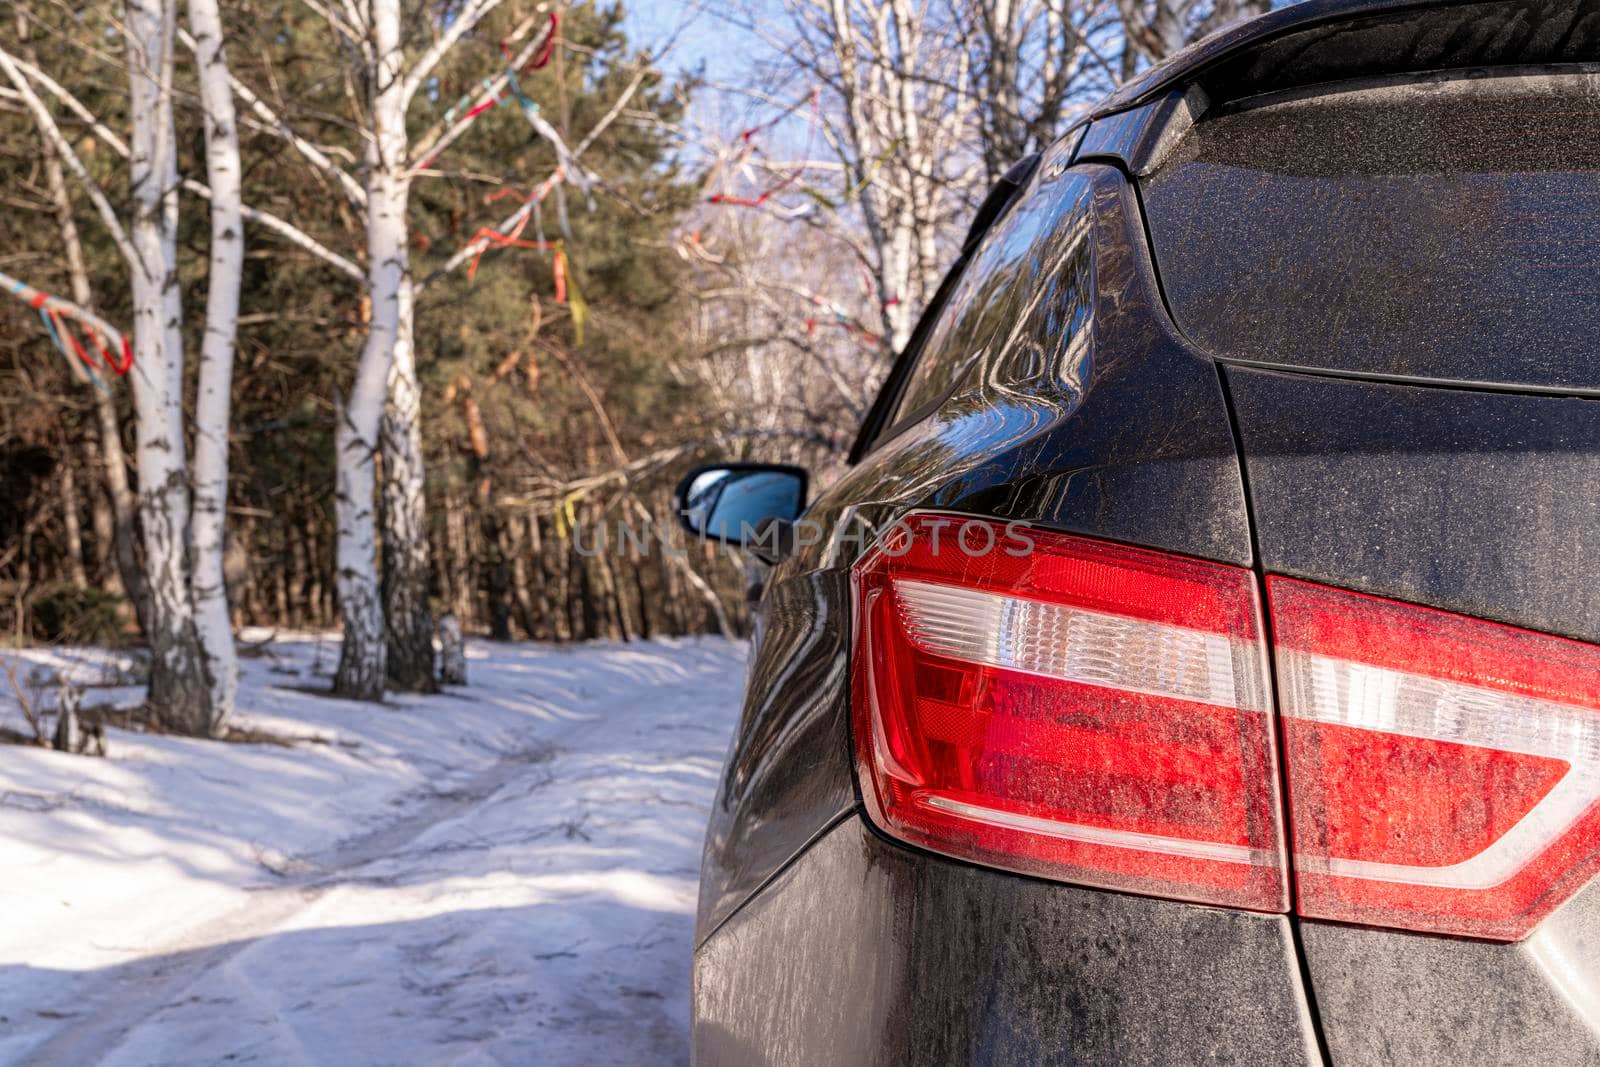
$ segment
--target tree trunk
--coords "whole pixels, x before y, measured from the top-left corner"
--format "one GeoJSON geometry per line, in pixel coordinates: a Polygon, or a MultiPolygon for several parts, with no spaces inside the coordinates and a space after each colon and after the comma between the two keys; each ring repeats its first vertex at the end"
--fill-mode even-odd
{"type": "Polygon", "coordinates": [[[199,643],[211,687],[212,729],[217,730],[232,711],[237,694],[239,668],[231,624],[224,567],[232,374],[244,253],[240,157],[228,68],[223,50],[222,24],[215,0],[188,0],[189,21],[197,42],[196,55],[205,124],[205,154],[211,191],[209,268],[205,330],[202,341],[195,415],[194,493],[190,537],[193,554],[191,584],[199,643]]]}
{"type": "Polygon", "coordinates": [[[719,597],[713,588],[694,568],[685,554],[674,555],[673,560],[686,582],[699,593],[714,619],[722,636],[730,640],[736,638],[736,631],[719,597]]]}
{"type": "Polygon", "coordinates": [[[434,587],[439,590],[447,611],[453,610],[454,604],[451,565],[451,557],[448,540],[449,534],[449,510],[451,506],[451,497],[447,495],[442,499],[446,518],[444,523],[434,525],[430,530],[430,561],[434,587]]]}
{"type": "Polygon", "coordinates": [[[287,569],[283,554],[279,554],[278,564],[273,570],[274,601],[276,608],[276,618],[280,624],[287,624],[290,618],[289,595],[289,585],[287,569]]]}
{"type": "Polygon", "coordinates": [[[446,572],[449,576],[449,584],[445,591],[451,611],[465,626],[474,620],[473,606],[475,585],[471,563],[464,503],[457,498],[449,497],[446,504],[445,529],[445,543],[447,558],[446,572]]]}
{"type": "Polygon", "coordinates": [[[301,527],[304,533],[304,552],[306,563],[305,603],[308,620],[312,626],[320,628],[327,624],[328,618],[324,610],[325,593],[323,579],[324,569],[318,534],[318,525],[315,519],[316,514],[313,510],[301,527]]]}
{"type": "Polygon", "coordinates": [[[177,270],[178,175],[172,105],[173,48],[176,16],[174,0],[128,0],[126,11],[131,124],[130,167],[133,214],[130,236],[137,259],[130,267],[136,361],[131,372],[137,423],[140,505],[149,605],[150,678],[147,698],[158,720],[168,729],[193,735],[209,735],[215,722],[212,689],[197,636],[187,560],[190,502],[182,417],[183,369],[181,288],[177,270]]]}
{"type": "Polygon", "coordinates": [[[576,531],[568,552],[577,575],[575,606],[580,614],[574,637],[580,640],[591,640],[600,637],[600,612],[590,575],[589,558],[578,550],[576,531]]]}
{"type": "Polygon", "coordinates": [[[638,608],[639,638],[650,641],[654,631],[650,617],[649,601],[644,578],[645,565],[648,561],[648,554],[642,559],[630,559],[634,592],[637,599],[638,608]]]}
{"type": "Polygon", "coordinates": [[[482,506],[481,540],[489,557],[487,564],[489,622],[491,638],[502,641],[511,640],[512,591],[511,586],[511,570],[508,560],[509,550],[508,539],[492,504],[482,506]]]}
{"type": "Polygon", "coordinates": [[[552,572],[546,565],[546,539],[543,533],[543,522],[537,515],[528,515],[525,519],[529,542],[528,555],[532,568],[531,582],[536,583],[533,592],[537,615],[542,624],[540,635],[551,641],[558,641],[560,637],[560,627],[551,603],[552,572]]]}
{"type": "Polygon", "coordinates": [[[370,324],[349,399],[340,410],[335,434],[337,471],[338,579],[343,638],[334,689],[337,694],[358,699],[381,700],[385,685],[387,636],[377,568],[377,524],[374,512],[376,483],[375,470],[390,376],[400,338],[402,316],[408,316],[410,291],[406,216],[408,188],[399,0],[371,0],[369,5],[374,66],[369,86],[372,129],[367,149],[367,230],[370,324]]]}
{"type": "Polygon", "coordinates": [[[285,533],[288,540],[288,564],[287,603],[290,614],[287,620],[292,627],[299,628],[313,624],[313,608],[307,596],[311,583],[311,564],[308,554],[302,525],[295,525],[286,529],[285,533]]]}
{"type": "Polygon", "coordinates": [[[502,528],[502,557],[509,561],[511,592],[518,621],[528,639],[537,641],[542,635],[542,621],[529,590],[529,578],[528,561],[531,556],[537,566],[538,558],[537,547],[528,545],[527,531],[538,527],[525,516],[512,516],[502,528]]]}
{"type": "Polygon", "coordinates": [[[555,621],[558,640],[580,640],[581,636],[574,615],[574,610],[578,607],[573,598],[572,564],[573,554],[569,543],[565,538],[557,537],[548,540],[552,558],[551,569],[556,590],[552,606],[552,616],[555,621]]]}
{"type": "Polygon", "coordinates": [[[77,589],[86,589],[89,585],[85,567],[79,511],[80,504],[72,458],[68,457],[59,463],[61,503],[69,578],[77,589]]]}
{"type": "Polygon", "coordinates": [[[381,357],[373,361],[364,350],[350,404],[341,408],[335,435],[337,455],[336,498],[339,607],[343,631],[340,658],[334,681],[334,693],[356,699],[380,701],[384,692],[386,649],[383,613],[376,571],[376,525],[374,519],[374,458],[382,409],[382,377],[367,373],[375,363],[381,371],[381,357]]]}
{"type": "MultiPolygon", "coordinates": [[[[113,542],[116,535],[115,520],[107,494],[92,487],[89,494],[92,538],[92,575],[95,583],[113,594],[124,595],[125,591],[113,561],[113,542]]],[[[91,437],[85,444],[86,457],[91,468],[97,470],[103,469],[100,450],[95,439],[91,437]]]]}
{"type": "Polygon", "coordinates": [[[961,90],[923,100],[918,92],[931,90],[938,57],[924,41],[924,27],[909,3],[893,0],[858,3],[847,0],[826,0],[826,9],[815,14],[832,55],[816,52],[810,57],[841,97],[843,106],[840,129],[847,175],[860,189],[856,204],[875,260],[873,267],[883,333],[880,346],[890,352],[902,351],[914,327],[917,314],[937,284],[940,271],[936,241],[944,197],[941,187],[946,157],[954,156],[955,139],[964,135],[965,115],[971,105],[961,90]]]}
{"type": "MultiPolygon", "coordinates": [[[[684,558],[684,550],[664,540],[659,546],[658,557],[661,575],[661,582],[674,635],[683,636],[688,633],[689,626],[685,592],[675,562],[684,558]]],[[[673,504],[671,499],[664,493],[658,498],[656,514],[670,515],[673,504]]]]}
{"type": "Polygon", "coordinates": [[[112,543],[117,571],[122,587],[131,601],[141,632],[147,636],[149,632],[148,593],[138,558],[136,543],[138,539],[137,516],[138,502],[129,480],[126,454],[123,447],[114,398],[95,389],[94,396],[106,493],[112,516],[112,543]]]}
{"type": "Polygon", "coordinates": [[[1124,79],[1130,78],[1137,68],[1137,56],[1141,53],[1153,63],[1158,62],[1185,44],[1184,11],[1187,7],[1176,0],[1157,0],[1147,13],[1145,0],[1117,0],[1125,39],[1133,49],[1132,58],[1125,51],[1122,71],[1124,79]]]}
{"type": "Polygon", "coordinates": [[[256,520],[252,517],[245,517],[242,522],[242,528],[236,536],[236,544],[242,555],[244,563],[240,578],[240,594],[233,599],[233,606],[240,619],[240,625],[259,625],[264,615],[264,601],[262,586],[264,561],[255,555],[259,543],[256,520]]]}
{"type": "Polygon", "coordinates": [[[415,365],[412,280],[407,270],[400,280],[398,321],[383,429],[383,513],[384,525],[382,578],[387,635],[387,668],[389,681],[398,689],[419,692],[438,691],[434,667],[433,625],[428,597],[428,542],[420,416],[421,395],[415,365]]]}
{"type": "Polygon", "coordinates": [[[672,628],[671,632],[676,636],[684,636],[689,630],[681,584],[676,569],[671,563],[670,554],[679,551],[669,546],[664,546],[658,558],[668,617],[672,628]]]}
{"type": "Polygon", "coordinates": [[[447,684],[456,685],[467,685],[467,663],[464,644],[464,636],[459,619],[453,613],[447,612],[440,619],[440,634],[442,669],[442,681],[447,684]]]}
{"type": "Polygon", "coordinates": [[[604,620],[605,634],[611,640],[628,641],[632,639],[629,621],[609,554],[604,550],[593,557],[598,579],[601,615],[604,620]]]}

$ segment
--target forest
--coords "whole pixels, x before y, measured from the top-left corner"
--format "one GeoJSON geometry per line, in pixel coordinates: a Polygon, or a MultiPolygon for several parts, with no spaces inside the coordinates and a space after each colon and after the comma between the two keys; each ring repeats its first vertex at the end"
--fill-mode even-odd
{"type": "Polygon", "coordinates": [[[821,485],[839,472],[873,393],[940,282],[977,203],[1012,162],[1055,141],[1103,94],[1200,35],[1272,4],[1251,0],[653,0],[648,35],[621,4],[510,0],[10,0],[0,30],[0,632],[7,647],[94,643],[147,649],[149,728],[196,736],[222,736],[236,698],[243,632],[337,631],[336,694],[363,700],[439,686],[434,640],[441,617],[485,638],[559,642],[746,630],[751,564],[731,551],[688,543],[671,516],[672,485],[694,463],[743,458],[801,463],[821,485]],[[684,40],[698,36],[738,61],[683,60],[684,40]]]}

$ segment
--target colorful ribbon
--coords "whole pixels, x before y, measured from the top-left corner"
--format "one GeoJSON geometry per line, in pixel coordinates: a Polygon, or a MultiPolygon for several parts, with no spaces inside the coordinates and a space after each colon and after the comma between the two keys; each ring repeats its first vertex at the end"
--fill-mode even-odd
{"type": "MultiPolygon", "coordinates": [[[[443,126],[448,128],[454,123],[458,112],[465,110],[464,120],[469,123],[509,99],[515,99],[526,113],[537,112],[539,106],[523,93],[519,85],[509,42],[502,38],[500,46],[508,65],[507,80],[512,95],[508,97],[504,90],[486,97],[475,105],[471,104],[473,93],[465,93],[445,113],[441,121],[443,126]]],[[[549,29],[541,46],[523,67],[521,73],[525,74],[545,66],[552,56],[559,26],[559,13],[551,12],[549,29]]],[[[428,169],[441,152],[435,152],[416,166],[418,170],[428,169]]],[[[483,91],[488,92],[493,89],[493,78],[485,78],[480,84],[483,91]]]]}
{"type": "MultiPolygon", "coordinates": [[[[808,129],[805,154],[799,167],[754,197],[744,197],[723,193],[713,194],[708,201],[713,204],[753,208],[762,206],[773,196],[795,183],[806,170],[804,160],[810,157],[813,139],[820,117],[820,103],[821,87],[813,87],[809,98],[811,102],[811,119],[808,129]]],[[[755,136],[770,129],[802,106],[804,102],[800,100],[767,122],[741,132],[742,147],[729,166],[736,167],[748,157],[753,149],[755,136]]]]}
{"type": "Polygon", "coordinates": [[[127,338],[104,321],[71,303],[44,292],[0,271],[0,286],[27,304],[39,314],[47,335],[63,357],[71,363],[75,357],[95,386],[103,390],[107,388],[97,372],[101,361],[118,376],[126,375],[132,365],[133,354],[127,338]],[[98,362],[85,345],[84,337],[99,358],[98,362]]]}

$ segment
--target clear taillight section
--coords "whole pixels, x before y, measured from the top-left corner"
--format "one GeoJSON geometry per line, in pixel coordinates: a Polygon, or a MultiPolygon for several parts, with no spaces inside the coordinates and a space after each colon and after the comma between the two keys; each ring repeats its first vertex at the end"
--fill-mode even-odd
{"type": "Polygon", "coordinates": [[[1286,870],[1293,866],[1296,912],[1309,917],[1506,940],[1519,939],[1600,871],[1600,647],[1453,614],[1283,578],[1267,578],[1278,683],[1284,771],[1280,784],[1256,576],[1249,570],[985,520],[923,514],[903,521],[855,566],[855,746],[865,805],[877,825],[908,842],[976,862],[1075,883],[1265,911],[1287,911],[1286,870]],[[1281,845],[1279,795],[1286,790],[1292,848],[1281,845]]]}
{"type": "Polygon", "coordinates": [[[1591,645],[1411,605],[1275,577],[1268,579],[1280,688],[1298,907],[1301,915],[1496,939],[1519,939],[1600,870],[1600,650],[1591,645]]]}
{"type": "Polygon", "coordinates": [[[1034,530],[1010,537],[1005,527],[981,520],[923,515],[908,520],[857,566],[856,742],[863,792],[871,817],[891,833],[918,845],[974,861],[1077,883],[1262,910],[1286,909],[1270,709],[1255,580],[1247,570],[1034,530]]]}

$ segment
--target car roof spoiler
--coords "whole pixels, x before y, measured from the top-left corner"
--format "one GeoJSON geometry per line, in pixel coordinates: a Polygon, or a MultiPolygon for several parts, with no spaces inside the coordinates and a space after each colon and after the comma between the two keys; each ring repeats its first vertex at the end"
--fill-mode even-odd
{"type": "Polygon", "coordinates": [[[1093,119],[1153,101],[1176,88],[1199,85],[1213,102],[1349,78],[1481,66],[1558,64],[1600,61],[1600,6],[1589,0],[1321,0],[1311,0],[1224,28],[1184,49],[1125,84],[1093,110],[1093,119]]]}
{"type": "Polygon", "coordinates": [[[1148,174],[1170,145],[1201,115],[1217,105],[1263,94],[1353,79],[1459,69],[1504,66],[1526,67],[1600,62],[1600,5],[1591,0],[1311,0],[1230,26],[1170,56],[1104,99],[1069,136],[1084,135],[1074,159],[1100,158],[1118,161],[1133,174],[1148,174]]]}

